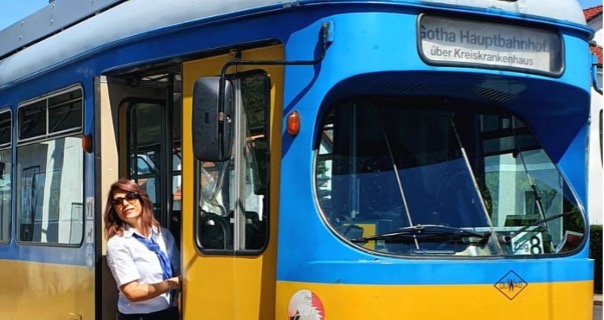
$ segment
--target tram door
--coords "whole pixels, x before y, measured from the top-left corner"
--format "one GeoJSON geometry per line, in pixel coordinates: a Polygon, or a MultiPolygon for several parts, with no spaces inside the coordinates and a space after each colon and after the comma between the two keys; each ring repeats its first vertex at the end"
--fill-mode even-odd
{"type": "Polygon", "coordinates": [[[134,98],[123,102],[125,127],[120,150],[125,150],[120,155],[124,167],[121,171],[126,178],[136,181],[148,194],[153,204],[155,218],[175,235],[175,239],[179,239],[180,226],[181,160],[180,133],[180,103],[177,108],[171,108],[173,104],[166,100],[154,99],[134,98]]]}
{"type": "MultiPolygon", "coordinates": [[[[203,319],[274,319],[275,310],[276,248],[278,173],[279,167],[283,68],[278,66],[241,66],[229,68],[226,77],[234,93],[232,156],[226,161],[213,162],[196,160],[193,155],[193,134],[198,131],[193,127],[205,125],[192,119],[193,88],[197,79],[212,76],[215,84],[223,65],[235,57],[231,53],[183,63],[183,170],[196,174],[183,176],[183,225],[182,260],[184,281],[182,314],[184,320],[203,319]]],[[[238,51],[237,57],[244,60],[283,60],[282,45],[238,51]]]]}
{"type": "MultiPolygon", "coordinates": [[[[97,133],[100,142],[99,159],[100,179],[98,196],[99,206],[103,206],[110,185],[119,178],[126,178],[136,181],[149,195],[154,204],[154,215],[161,224],[172,232],[177,243],[180,243],[181,181],[182,183],[181,144],[180,140],[182,107],[180,88],[180,70],[171,70],[159,71],[155,70],[149,73],[141,72],[124,74],[108,77],[102,77],[97,80],[100,102],[97,127],[101,131],[97,133]]],[[[103,257],[101,310],[103,319],[115,319],[117,304],[117,287],[107,266],[105,257],[106,251],[102,228],[99,229],[102,241],[102,253],[103,257]]],[[[98,212],[104,212],[104,207],[98,212]]]]}

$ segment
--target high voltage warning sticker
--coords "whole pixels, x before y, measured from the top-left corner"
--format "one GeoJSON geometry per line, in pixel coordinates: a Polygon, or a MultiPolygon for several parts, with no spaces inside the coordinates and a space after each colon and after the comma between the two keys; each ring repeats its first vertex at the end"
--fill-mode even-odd
{"type": "Polygon", "coordinates": [[[497,283],[495,283],[494,287],[506,296],[510,300],[512,300],[525,289],[529,284],[525,281],[517,274],[512,270],[505,274],[497,283]]]}

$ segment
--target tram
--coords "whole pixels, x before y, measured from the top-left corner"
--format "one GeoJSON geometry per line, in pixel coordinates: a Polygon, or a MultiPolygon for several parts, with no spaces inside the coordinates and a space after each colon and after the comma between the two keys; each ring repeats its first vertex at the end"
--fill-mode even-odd
{"type": "Polygon", "coordinates": [[[0,32],[0,301],[2,319],[115,319],[118,290],[106,265],[102,215],[109,185],[122,176],[138,182],[152,196],[156,218],[175,235],[180,249],[183,285],[179,303],[181,319],[307,319],[592,319],[593,261],[588,258],[587,158],[592,60],[588,46],[594,30],[586,26],[581,7],[573,0],[538,1],[520,0],[225,0],[106,0],[102,1],[56,0],[43,9],[0,32]]]}

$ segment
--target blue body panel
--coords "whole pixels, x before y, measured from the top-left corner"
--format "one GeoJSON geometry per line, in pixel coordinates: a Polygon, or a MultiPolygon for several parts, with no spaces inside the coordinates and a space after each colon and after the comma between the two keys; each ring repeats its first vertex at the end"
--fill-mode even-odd
{"type": "MultiPolygon", "coordinates": [[[[587,246],[570,259],[561,257],[544,259],[505,258],[495,259],[475,258],[457,259],[377,256],[351,247],[329,230],[321,216],[314,192],[313,172],[315,140],[322,112],[333,102],[346,97],[383,94],[402,95],[444,95],[448,97],[480,101],[510,109],[531,127],[554,162],[573,187],[580,202],[586,203],[586,171],[576,163],[585,163],[586,127],[589,111],[589,81],[580,70],[589,64],[588,48],[583,34],[567,29],[562,35],[565,51],[565,70],[559,78],[506,71],[427,65],[419,56],[417,46],[417,11],[410,10],[408,15],[385,12],[361,14],[351,13],[325,17],[320,21],[330,21],[334,26],[334,39],[322,63],[314,68],[286,67],[287,82],[284,102],[284,114],[294,110],[299,111],[302,125],[301,133],[294,137],[283,134],[281,186],[280,218],[279,225],[278,280],[334,284],[447,284],[494,284],[508,271],[513,270],[529,283],[577,281],[590,280],[593,276],[593,263],[589,259],[587,246]],[[464,90],[469,86],[480,88],[498,89],[509,94],[506,101],[477,97],[464,90]]],[[[316,34],[319,20],[314,26],[298,32],[288,40],[286,50],[289,60],[309,59],[311,55],[306,45],[316,34]]]]}

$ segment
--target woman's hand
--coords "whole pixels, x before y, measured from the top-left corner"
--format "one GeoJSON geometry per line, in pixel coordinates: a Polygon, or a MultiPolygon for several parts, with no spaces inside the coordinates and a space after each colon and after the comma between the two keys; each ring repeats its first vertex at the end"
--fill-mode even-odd
{"type": "Polygon", "coordinates": [[[181,289],[180,278],[181,277],[173,277],[171,278],[166,280],[166,281],[169,285],[169,287],[168,291],[179,290],[181,289]]]}
{"type": "Polygon", "coordinates": [[[148,300],[156,297],[163,294],[168,293],[173,290],[180,290],[181,286],[179,277],[173,277],[171,278],[157,283],[151,284],[140,284],[138,280],[133,281],[123,285],[120,288],[126,298],[131,302],[135,302],[148,300]]]}

